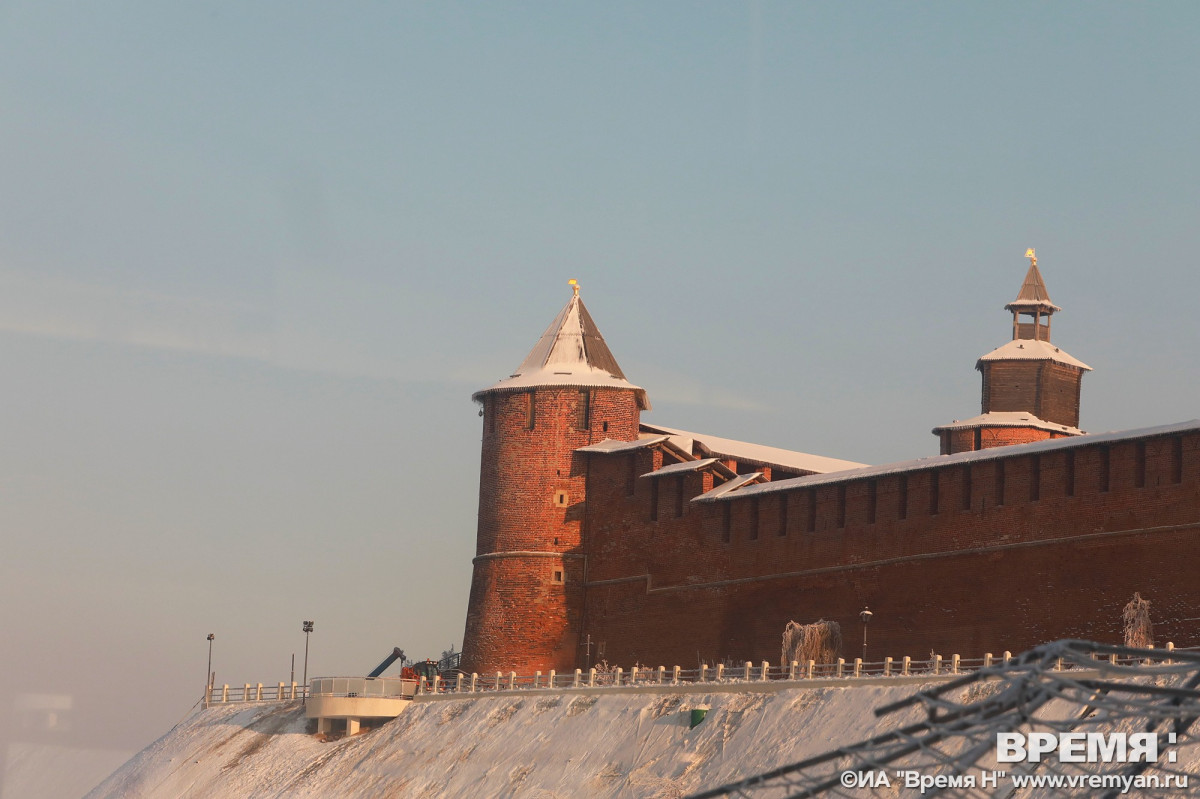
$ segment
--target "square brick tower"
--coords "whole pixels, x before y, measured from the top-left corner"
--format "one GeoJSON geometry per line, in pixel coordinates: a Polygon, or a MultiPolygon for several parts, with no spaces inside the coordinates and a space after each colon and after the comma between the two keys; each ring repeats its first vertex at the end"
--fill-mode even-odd
{"type": "Polygon", "coordinates": [[[1082,434],[1078,428],[1082,376],[1090,367],[1050,342],[1050,321],[1053,314],[1061,309],[1051,302],[1034,252],[1031,248],[1026,254],[1031,263],[1017,298],[1004,307],[1013,313],[1012,341],[981,357],[976,365],[982,376],[982,415],[936,428],[932,432],[941,439],[941,454],[948,454],[1082,434]]]}
{"type": "Polygon", "coordinates": [[[514,374],[472,395],[484,410],[477,545],[463,646],[462,668],[469,672],[573,670],[581,660],[578,635],[582,621],[585,563],[582,551],[586,480],[584,456],[574,451],[605,439],[634,442],[639,436],[640,412],[650,408],[645,391],[627,381],[579,296],[579,286],[572,280],[573,295],[514,374]]]}

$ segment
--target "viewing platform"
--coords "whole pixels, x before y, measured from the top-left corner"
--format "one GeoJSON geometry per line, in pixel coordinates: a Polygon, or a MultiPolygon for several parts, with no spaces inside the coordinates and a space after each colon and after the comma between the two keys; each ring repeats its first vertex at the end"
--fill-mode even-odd
{"type": "Polygon", "coordinates": [[[399,715],[411,702],[418,690],[420,680],[395,677],[327,677],[312,679],[305,707],[305,717],[318,720],[318,735],[333,732],[333,720],[344,721],[347,736],[356,734],[363,719],[391,719],[399,715]]]}

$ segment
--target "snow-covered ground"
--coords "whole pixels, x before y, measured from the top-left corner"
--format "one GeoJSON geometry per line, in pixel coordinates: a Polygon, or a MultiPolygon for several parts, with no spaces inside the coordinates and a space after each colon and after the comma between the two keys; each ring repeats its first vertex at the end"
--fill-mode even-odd
{"type": "Polygon", "coordinates": [[[302,710],[297,704],[217,707],[198,711],[124,765],[88,794],[88,798],[277,797],[527,797],[534,799],[581,797],[676,797],[805,758],[915,721],[917,709],[876,719],[873,708],[912,694],[920,686],[894,684],[873,686],[796,688],[764,692],[736,688],[712,693],[673,693],[668,685],[656,693],[542,692],[487,694],[414,703],[401,716],[370,732],[326,743],[307,732],[302,710]],[[708,708],[704,722],[689,730],[690,710],[708,708]]]}

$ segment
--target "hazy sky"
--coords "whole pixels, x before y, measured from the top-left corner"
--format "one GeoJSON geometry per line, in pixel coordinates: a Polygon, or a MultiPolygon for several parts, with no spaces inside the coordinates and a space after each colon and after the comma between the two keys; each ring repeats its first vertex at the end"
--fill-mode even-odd
{"type": "Polygon", "coordinates": [[[977,358],[1011,337],[1008,312],[1034,247],[1055,303],[1054,342],[1096,369],[1084,379],[1081,427],[1093,432],[1169,423],[1198,417],[1197,231],[1200,206],[1200,5],[1180,3],[290,3],[0,3],[0,358],[9,391],[0,423],[0,728],[10,737],[88,748],[138,749],[166,730],[199,698],[211,631],[218,684],[286,680],[292,652],[303,658],[302,619],[315,619],[309,674],[364,674],[396,645],[421,658],[461,642],[474,543],[480,425],[470,393],[511,372],[569,297],[572,277],[629,379],[649,390],[652,422],[874,464],[937,453],[932,427],[979,413],[977,358]],[[70,729],[32,739],[5,720],[30,693],[71,696],[70,729]]]}

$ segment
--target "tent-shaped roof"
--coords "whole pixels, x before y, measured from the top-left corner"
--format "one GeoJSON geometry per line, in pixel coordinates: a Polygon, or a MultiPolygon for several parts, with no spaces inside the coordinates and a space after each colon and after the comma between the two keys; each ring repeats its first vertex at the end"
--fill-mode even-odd
{"type": "Polygon", "coordinates": [[[1004,307],[1011,311],[1041,309],[1051,313],[1062,309],[1051,302],[1046,286],[1035,259],[1031,259],[1031,264],[1017,297],[1014,301],[1004,307]]]}
{"type": "Polygon", "coordinates": [[[644,411],[650,408],[645,390],[628,382],[579,296],[577,286],[574,295],[546,330],[528,355],[512,375],[474,394],[472,399],[479,399],[483,394],[494,391],[523,390],[535,387],[560,386],[603,387],[630,389],[636,393],[639,405],[644,411]]]}

